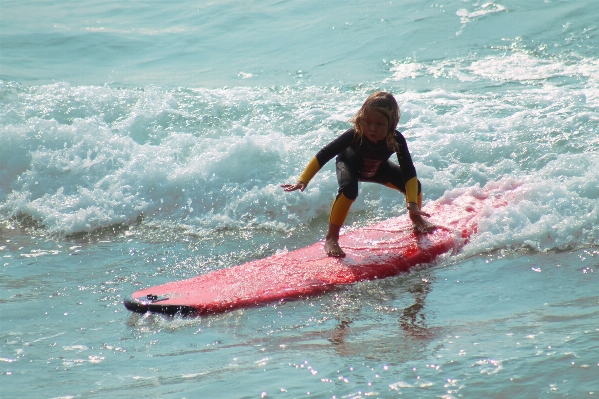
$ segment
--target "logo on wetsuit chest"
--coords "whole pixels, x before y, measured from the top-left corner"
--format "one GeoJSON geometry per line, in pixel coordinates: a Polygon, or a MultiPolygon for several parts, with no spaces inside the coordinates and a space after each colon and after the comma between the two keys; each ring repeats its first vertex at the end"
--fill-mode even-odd
{"type": "Polygon", "coordinates": [[[377,172],[382,161],[381,160],[369,159],[364,158],[363,161],[363,167],[360,173],[362,177],[366,177],[369,178],[375,176],[377,172]]]}

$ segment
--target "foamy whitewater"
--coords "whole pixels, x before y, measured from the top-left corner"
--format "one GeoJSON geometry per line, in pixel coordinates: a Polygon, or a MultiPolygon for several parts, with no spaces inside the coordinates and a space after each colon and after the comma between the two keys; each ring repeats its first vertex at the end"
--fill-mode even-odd
{"type": "MultiPolygon", "coordinates": [[[[595,0],[529,2],[452,0],[438,3],[417,1],[281,2],[89,2],[1,3],[0,19],[0,398],[112,398],[116,397],[205,398],[420,398],[593,397],[599,394],[599,297],[597,293],[599,261],[599,31],[595,0]],[[393,92],[402,108],[399,128],[405,135],[423,187],[425,204],[469,192],[514,190],[508,206],[485,211],[477,233],[461,252],[394,278],[362,283],[312,298],[196,319],[132,314],[122,306],[123,297],[140,288],[186,278],[322,241],[337,184],[332,161],[318,173],[304,193],[284,193],[279,185],[295,181],[314,153],[350,126],[349,121],[369,94],[379,89],[393,92]]],[[[345,226],[346,231],[406,213],[403,197],[381,185],[362,184],[345,226]]]]}

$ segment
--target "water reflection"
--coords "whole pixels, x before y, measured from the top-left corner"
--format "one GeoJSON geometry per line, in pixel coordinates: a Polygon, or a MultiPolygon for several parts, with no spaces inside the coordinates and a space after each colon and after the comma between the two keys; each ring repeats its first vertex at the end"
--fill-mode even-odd
{"type": "Polygon", "coordinates": [[[420,273],[409,277],[398,285],[386,284],[380,296],[374,301],[370,298],[360,298],[358,307],[354,301],[352,306],[345,309],[339,308],[337,315],[338,323],[332,331],[328,339],[337,353],[343,356],[361,356],[378,360],[395,361],[409,360],[422,357],[427,353],[427,347],[439,334],[439,327],[429,327],[428,323],[432,317],[426,309],[426,299],[433,286],[434,278],[427,274],[420,273]],[[387,305],[405,302],[411,303],[403,308],[395,308],[387,305]],[[397,324],[393,324],[393,318],[397,319],[397,324]],[[366,314],[366,309],[372,313],[366,314]],[[373,313],[371,307],[375,308],[373,313]]]}
{"type": "Polygon", "coordinates": [[[414,297],[414,304],[403,309],[403,312],[399,319],[400,326],[404,331],[407,334],[414,337],[426,337],[430,334],[426,321],[426,314],[423,310],[425,305],[425,300],[431,289],[431,285],[427,279],[421,279],[420,282],[409,287],[408,290],[414,297]]]}

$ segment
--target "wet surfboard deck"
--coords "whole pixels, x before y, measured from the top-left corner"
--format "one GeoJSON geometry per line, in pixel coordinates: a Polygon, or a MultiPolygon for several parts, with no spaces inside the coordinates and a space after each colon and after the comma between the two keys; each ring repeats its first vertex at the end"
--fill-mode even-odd
{"type": "Polygon", "coordinates": [[[340,244],[346,253],[345,258],[333,258],[325,254],[322,241],[306,247],[204,274],[188,279],[142,289],[125,298],[124,304],[127,309],[140,313],[152,312],[165,314],[200,315],[219,313],[241,308],[257,306],[315,295],[346,285],[366,280],[375,280],[397,275],[415,266],[432,262],[440,255],[453,253],[459,250],[477,230],[477,221],[484,209],[495,208],[505,204],[504,200],[488,196],[482,192],[475,194],[463,194],[453,198],[441,198],[423,209],[432,215],[429,220],[438,227],[430,233],[415,232],[407,214],[366,227],[357,229],[341,236],[340,244]]]}

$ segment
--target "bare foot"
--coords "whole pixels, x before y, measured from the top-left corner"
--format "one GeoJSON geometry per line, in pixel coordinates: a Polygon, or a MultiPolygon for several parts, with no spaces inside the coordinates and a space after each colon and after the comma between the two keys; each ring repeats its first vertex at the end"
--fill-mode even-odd
{"type": "Polygon", "coordinates": [[[420,215],[414,215],[410,214],[410,218],[413,224],[414,230],[419,231],[417,232],[425,233],[432,232],[436,227],[435,225],[429,222],[420,215]]]}
{"type": "Polygon", "coordinates": [[[339,238],[341,226],[330,223],[329,222],[329,226],[327,234],[325,238],[325,251],[328,256],[335,257],[345,257],[346,254],[344,252],[341,248],[339,244],[339,238]]]}
{"type": "Polygon", "coordinates": [[[329,237],[331,238],[326,238],[325,243],[325,252],[326,252],[328,256],[335,257],[345,257],[346,255],[344,251],[341,248],[339,244],[338,239],[337,237],[329,237]]]}

